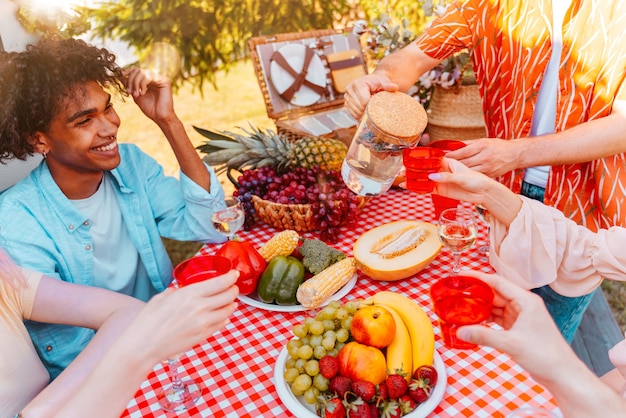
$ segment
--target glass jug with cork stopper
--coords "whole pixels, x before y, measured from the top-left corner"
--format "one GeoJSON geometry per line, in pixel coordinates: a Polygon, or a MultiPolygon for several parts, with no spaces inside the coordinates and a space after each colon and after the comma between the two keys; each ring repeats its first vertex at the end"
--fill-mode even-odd
{"type": "Polygon", "coordinates": [[[402,150],[417,145],[421,135],[427,124],[427,116],[425,110],[417,100],[404,93],[383,91],[373,95],[368,103],[366,110],[360,122],[343,162],[341,171],[343,180],[347,187],[355,193],[362,196],[371,196],[385,193],[390,187],[403,166],[402,150]]]}

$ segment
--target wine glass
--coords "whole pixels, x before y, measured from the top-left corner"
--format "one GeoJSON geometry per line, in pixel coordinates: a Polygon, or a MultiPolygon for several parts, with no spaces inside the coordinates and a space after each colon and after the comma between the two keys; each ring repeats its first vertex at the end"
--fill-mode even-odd
{"type": "MultiPolygon", "coordinates": [[[[182,379],[178,371],[180,364],[180,354],[167,359],[168,367],[171,381],[157,397],[162,408],[169,412],[183,411],[192,407],[201,395],[204,386],[199,382],[188,379],[182,379]]],[[[190,284],[210,279],[219,276],[228,272],[232,267],[231,261],[225,257],[213,255],[194,256],[182,262],[174,269],[172,285],[176,288],[180,288],[190,284]]]]}
{"type": "Polygon", "coordinates": [[[451,208],[443,211],[439,218],[438,232],[441,242],[452,252],[453,258],[453,267],[452,271],[454,275],[458,275],[460,268],[460,256],[462,252],[470,248],[476,240],[477,236],[477,225],[475,213],[469,210],[461,208],[451,208]]]}
{"type": "Polygon", "coordinates": [[[226,209],[224,209],[213,212],[211,216],[211,220],[215,229],[219,232],[224,235],[230,240],[234,237],[235,233],[241,229],[245,220],[245,212],[243,207],[239,198],[235,196],[229,196],[225,198],[226,209]]]}
{"type": "Polygon", "coordinates": [[[478,252],[482,255],[484,259],[489,259],[490,243],[489,244],[490,238],[490,224],[488,219],[489,213],[482,205],[476,203],[475,207],[481,221],[487,225],[487,243],[478,247],[478,252]]]}

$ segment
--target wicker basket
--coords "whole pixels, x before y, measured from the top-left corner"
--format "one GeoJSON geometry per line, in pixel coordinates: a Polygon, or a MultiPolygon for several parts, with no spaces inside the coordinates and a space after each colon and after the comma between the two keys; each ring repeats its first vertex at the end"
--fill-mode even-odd
{"type": "MultiPolygon", "coordinates": [[[[252,200],[257,215],[261,221],[274,227],[281,230],[289,229],[301,232],[315,231],[317,229],[313,217],[312,205],[308,204],[281,204],[262,199],[254,194],[252,200]]],[[[364,197],[360,197],[359,210],[366,204],[368,199],[364,197]]]]}
{"type": "Polygon", "coordinates": [[[430,136],[430,140],[447,139],[465,140],[482,138],[486,136],[486,132],[482,104],[477,85],[462,86],[458,89],[446,89],[436,86],[428,111],[428,125],[426,131],[430,136]]]}
{"type": "Polygon", "coordinates": [[[315,228],[311,206],[310,204],[281,204],[262,199],[257,196],[252,196],[254,206],[257,216],[265,223],[282,230],[289,229],[301,232],[313,231],[315,228]]]}
{"type": "MultiPolygon", "coordinates": [[[[345,112],[343,94],[337,92],[330,76],[326,55],[346,49],[356,49],[362,55],[361,45],[357,36],[343,30],[335,29],[324,29],[290,33],[286,33],[267,36],[251,37],[248,42],[248,48],[268,116],[275,122],[278,132],[286,136],[293,141],[312,134],[303,129],[299,123],[300,119],[310,116],[319,117],[332,131],[317,136],[333,138],[349,144],[356,129],[356,120],[353,126],[332,126],[331,119],[327,119],[324,115],[333,115],[337,112],[345,112]],[[295,43],[307,45],[317,43],[322,46],[316,48],[321,54],[327,75],[327,88],[321,98],[315,103],[309,106],[303,107],[293,105],[282,99],[271,83],[267,70],[271,54],[282,46],[295,43]]],[[[365,61],[362,57],[363,72],[367,72],[365,61]]]]}

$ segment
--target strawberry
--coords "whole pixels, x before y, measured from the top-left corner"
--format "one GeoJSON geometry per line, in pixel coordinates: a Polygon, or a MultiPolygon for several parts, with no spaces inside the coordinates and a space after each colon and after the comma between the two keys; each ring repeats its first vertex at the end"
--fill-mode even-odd
{"type": "Polygon", "coordinates": [[[334,397],[327,400],[322,398],[321,402],[318,406],[317,410],[318,416],[325,418],[346,418],[346,410],[342,400],[337,397],[334,397]]]}
{"type": "Polygon", "coordinates": [[[387,377],[385,382],[388,389],[389,399],[396,399],[403,395],[407,392],[408,388],[407,382],[403,376],[399,374],[392,374],[387,377]]]}
{"type": "Polygon", "coordinates": [[[435,368],[428,365],[424,365],[417,368],[414,372],[412,377],[415,379],[421,379],[425,381],[429,385],[433,388],[436,384],[438,379],[438,374],[435,368]]]}
{"type": "Polygon", "coordinates": [[[419,404],[425,402],[430,397],[432,388],[425,380],[419,379],[412,379],[409,385],[409,394],[412,399],[419,404]]]}
{"type": "Polygon", "coordinates": [[[381,411],[381,418],[400,418],[403,414],[401,408],[398,402],[394,401],[387,401],[389,402],[384,402],[381,411]]]}
{"type": "Polygon", "coordinates": [[[347,409],[347,418],[371,418],[369,404],[364,401],[360,398],[355,398],[357,399],[348,404],[347,409]]]}
{"type": "Polygon", "coordinates": [[[410,395],[406,394],[401,396],[398,400],[401,410],[403,415],[407,414],[411,412],[418,407],[418,405],[416,401],[412,399],[410,395]]]}
{"type": "Polygon", "coordinates": [[[338,374],[339,370],[339,361],[334,356],[326,355],[319,360],[319,371],[322,375],[328,379],[330,379],[334,377],[338,374]]]}
{"type": "Polygon", "coordinates": [[[385,401],[389,400],[389,395],[387,386],[385,380],[378,385],[378,392],[377,394],[379,398],[385,401]]]}
{"type": "Polygon", "coordinates": [[[362,398],[366,403],[373,399],[376,394],[376,387],[373,383],[363,380],[353,381],[351,387],[351,391],[357,396],[362,398]]]}
{"type": "Polygon", "coordinates": [[[344,376],[340,375],[336,375],[336,376],[330,379],[329,386],[329,390],[336,393],[341,399],[345,399],[345,394],[351,390],[351,380],[344,376]]]}

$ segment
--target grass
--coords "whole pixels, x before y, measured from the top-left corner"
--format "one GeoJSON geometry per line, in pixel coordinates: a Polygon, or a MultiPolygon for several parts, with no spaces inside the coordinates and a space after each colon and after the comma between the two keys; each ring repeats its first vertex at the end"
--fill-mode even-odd
{"type": "MultiPolygon", "coordinates": [[[[203,137],[193,130],[192,125],[207,128],[235,131],[238,126],[247,127],[249,123],[262,128],[275,128],[273,121],[268,117],[251,61],[242,61],[237,64],[227,73],[220,73],[217,78],[217,89],[210,86],[205,88],[201,94],[186,87],[181,88],[175,96],[175,107],[178,115],[185,125],[191,140],[195,147],[205,141],[203,137]]],[[[178,176],[178,164],[164,136],[154,123],[146,118],[132,101],[128,101],[114,104],[122,119],[122,123],[118,135],[121,142],[131,142],[136,144],[162,164],[167,175],[178,176]]],[[[626,332],[626,283],[610,281],[605,281],[602,287],[614,315],[623,332],[626,332]]],[[[196,253],[201,246],[199,243],[174,241],[164,240],[174,264],[196,253]]],[[[224,176],[219,179],[226,190],[232,190],[232,185],[224,176]]]]}

